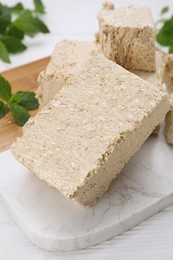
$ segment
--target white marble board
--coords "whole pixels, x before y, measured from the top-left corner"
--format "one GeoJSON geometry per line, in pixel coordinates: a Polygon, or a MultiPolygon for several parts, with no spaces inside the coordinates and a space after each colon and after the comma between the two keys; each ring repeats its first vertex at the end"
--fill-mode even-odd
{"type": "Polygon", "coordinates": [[[173,148],[166,144],[163,134],[161,132],[159,137],[150,137],[148,140],[124,168],[122,172],[112,184],[108,191],[100,198],[97,204],[90,208],[84,208],[67,199],[59,192],[53,188],[47,186],[24,167],[15,160],[9,150],[0,154],[0,199],[15,221],[21,229],[32,242],[34,244],[45,249],[55,251],[68,251],[82,249],[99,243],[120,234],[141,222],[169,205],[173,202],[173,148]]]}

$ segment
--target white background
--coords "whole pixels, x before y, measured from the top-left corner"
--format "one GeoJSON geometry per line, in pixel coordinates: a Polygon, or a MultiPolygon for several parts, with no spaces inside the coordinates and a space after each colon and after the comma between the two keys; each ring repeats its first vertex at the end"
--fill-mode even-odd
{"type": "MultiPolygon", "coordinates": [[[[134,259],[173,259],[173,206],[170,207],[124,234],[102,244],[88,249],[64,254],[60,253],[47,252],[32,245],[15,224],[0,203],[0,260],[53,260],[61,259],[65,260],[72,259],[134,259]]],[[[0,71],[15,67],[40,58],[50,55],[57,41],[67,38],[73,39],[90,40],[94,39],[93,33],[99,30],[96,15],[103,0],[44,0],[47,13],[43,19],[50,29],[51,33],[46,35],[39,35],[32,39],[26,38],[25,42],[28,46],[28,50],[21,54],[15,55],[11,55],[12,64],[5,64],[0,61],[0,71]]],[[[151,1],[147,0],[139,1],[133,1],[122,0],[116,1],[115,5],[137,4],[150,5],[152,9],[154,20],[158,19],[161,8],[166,5],[171,6],[173,12],[173,1],[169,0],[165,1],[157,0],[151,1]]],[[[3,0],[2,3],[11,5],[15,4],[18,0],[3,0]]],[[[21,0],[28,8],[32,7],[32,0],[21,0]]]]}

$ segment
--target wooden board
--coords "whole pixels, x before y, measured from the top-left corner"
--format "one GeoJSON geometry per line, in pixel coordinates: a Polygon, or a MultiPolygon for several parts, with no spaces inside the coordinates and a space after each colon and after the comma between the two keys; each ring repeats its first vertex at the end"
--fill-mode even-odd
{"type": "MultiPolygon", "coordinates": [[[[38,86],[37,80],[38,76],[39,73],[43,70],[44,70],[50,59],[50,57],[47,57],[42,59],[10,70],[0,73],[3,76],[11,83],[13,93],[20,90],[27,91],[35,91],[38,86]]],[[[10,111],[4,118],[0,119],[0,152],[1,152],[8,149],[16,138],[18,136],[22,133],[22,128],[16,125],[12,119],[10,111]]],[[[29,112],[33,116],[38,111],[36,110],[29,112]]]]}

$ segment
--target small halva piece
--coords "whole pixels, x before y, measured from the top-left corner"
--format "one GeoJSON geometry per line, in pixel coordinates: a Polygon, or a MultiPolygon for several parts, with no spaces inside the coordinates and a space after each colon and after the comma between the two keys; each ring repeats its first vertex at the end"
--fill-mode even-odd
{"type": "Polygon", "coordinates": [[[170,105],[167,97],[165,93],[155,86],[150,84],[111,61],[107,59],[102,55],[96,55],[88,60],[83,68],[78,75],[59,91],[54,100],[50,102],[34,117],[30,119],[23,129],[23,136],[18,138],[11,148],[12,153],[18,160],[35,173],[38,177],[57,189],[67,197],[86,207],[93,205],[96,201],[108,188],[111,182],[121,170],[130,158],[141,146],[170,109],[170,105]]]}
{"type": "Polygon", "coordinates": [[[170,55],[166,55],[165,67],[164,72],[163,80],[166,85],[169,92],[173,92],[173,54],[168,54],[170,55]]]}
{"type": "Polygon", "coordinates": [[[150,8],[148,7],[134,6],[132,5],[124,7],[117,7],[113,8],[112,5],[104,3],[102,8],[98,14],[99,26],[100,42],[102,49],[104,55],[109,59],[128,69],[132,69],[150,71],[155,71],[156,67],[155,62],[155,48],[156,28],[155,28],[150,8]]]}
{"type": "Polygon", "coordinates": [[[165,118],[165,133],[166,139],[168,143],[169,144],[173,145],[173,93],[171,93],[170,96],[170,101],[172,108],[167,114],[165,118]]]}

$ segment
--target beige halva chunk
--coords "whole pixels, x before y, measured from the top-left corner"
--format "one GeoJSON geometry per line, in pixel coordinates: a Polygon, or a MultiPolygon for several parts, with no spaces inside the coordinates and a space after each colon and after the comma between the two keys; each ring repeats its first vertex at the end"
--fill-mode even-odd
{"type": "Polygon", "coordinates": [[[166,55],[166,60],[165,65],[164,76],[163,80],[166,85],[169,92],[173,92],[173,54],[168,54],[170,55],[166,55]]]}
{"type": "Polygon", "coordinates": [[[129,69],[133,69],[149,71],[155,71],[156,67],[155,62],[155,41],[156,31],[153,20],[150,7],[132,6],[110,8],[109,4],[104,4],[102,9],[98,12],[99,27],[100,41],[103,53],[109,59],[119,64],[125,68],[129,69]]]}
{"type": "Polygon", "coordinates": [[[101,55],[92,58],[85,64],[85,68],[79,73],[77,77],[60,90],[55,99],[42,109],[35,117],[30,119],[23,129],[23,136],[18,138],[11,148],[13,155],[22,163],[36,174],[40,179],[45,181],[50,185],[56,188],[66,196],[84,206],[88,207],[94,204],[98,198],[107,190],[111,182],[121,170],[130,158],[140,147],[152,132],[154,128],[163,118],[168,111],[170,107],[166,94],[156,87],[149,84],[101,55]]]}
{"type": "MultiPolygon", "coordinates": [[[[50,61],[45,71],[41,72],[39,78],[39,87],[36,94],[42,107],[52,100],[61,88],[65,86],[66,82],[69,82],[71,78],[78,74],[81,69],[85,67],[85,63],[92,57],[96,55],[101,52],[99,42],[99,38],[97,38],[97,45],[93,42],[81,41],[74,41],[68,40],[59,42],[56,46],[50,61]]],[[[156,50],[156,59],[157,63],[156,72],[150,72],[135,70],[130,71],[152,84],[154,84],[161,88],[162,80],[160,76],[160,57],[161,55],[159,50],[156,50]]]]}
{"type": "Polygon", "coordinates": [[[66,83],[70,81],[73,76],[79,73],[80,69],[84,67],[84,65],[88,59],[95,55],[99,52],[97,45],[93,42],[81,41],[77,41],[66,40],[59,42],[56,46],[50,61],[45,71],[42,71],[39,76],[38,83],[39,81],[39,87],[37,91],[36,95],[42,107],[48,103],[49,101],[53,99],[58,92],[66,83]]]}
{"type": "Polygon", "coordinates": [[[165,118],[165,133],[166,139],[168,143],[169,144],[173,145],[173,93],[171,93],[170,96],[170,101],[172,108],[167,114],[165,118]]]}
{"type": "Polygon", "coordinates": [[[172,106],[172,110],[169,111],[166,116],[165,121],[166,126],[165,127],[165,133],[166,139],[169,144],[173,145],[173,54],[168,54],[170,55],[166,55],[166,65],[165,65],[163,81],[166,84],[167,88],[167,89],[170,93],[170,101],[172,106]]]}
{"type": "Polygon", "coordinates": [[[164,53],[158,48],[157,47],[155,51],[156,61],[156,72],[152,72],[139,70],[134,70],[130,69],[129,71],[137,75],[138,76],[154,85],[158,86],[158,88],[163,89],[164,77],[164,73],[166,61],[166,57],[165,53],[164,53]]]}
{"type": "Polygon", "coordinates": [[[159,48],[157,46],[156,51],[156,71],[158,76],[159,74],[159,80],[163,88],[163,83],[165,83],[164,80],[165,69],[167,61],[167,57],[168,55],[159,48]]]}

